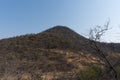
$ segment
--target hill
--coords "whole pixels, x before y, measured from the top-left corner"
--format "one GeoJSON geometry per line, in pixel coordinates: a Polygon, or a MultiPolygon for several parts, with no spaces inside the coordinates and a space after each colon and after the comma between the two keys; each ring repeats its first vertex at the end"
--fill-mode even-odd
{"type": "MultiPolygon", "coordinates": [[[[100,56],[96,55],[97,54],[90,46],[90,40],[78,34],[74,31],[64,26],[56,26],[37,34],[29,34],[15,37],[11,38],[5,39],[0,40],[0,62],[1,60],[0,67],[0,79],[15,80],[40,80],[40,78],[43,78],[43,80],[54,80],[52,79],[59,80],[72,80],[79,79],[82,77],[79,77],[81,73],[78,72],[81,71],[86,70],[86,68],[90,66],[95,65],[103,67],[105,62],[100,59],[100,56]]],[[[120,56],[119,53],[120,46],[119,44],[109,43],[99,43],[98,41],[98,45],[103,46],[105,46],[101,48],[108,51],[113,53],[108,54],[108,57],[111,61],[113,63],[117,62],[120,56]]]]}
{"type": "Polygon", "coordinates": [[[6,51],[10,50],[11,51],[22,51],[24,47],[24,49],[33,48],[31,49],[35,48],[39,48],[52,49],[67,49],[74,50],[78,50],[82,49],[81,50],[85,49],[85,51],[87,46],[85,45],[87,44],[89,40],[82,36],[78,34],[72,30],[66,27],[62,26],[57,26],[52,28],[37,34],[33,34],[25,35],[17,37],[6,39],[1,40],[0,43],[0,48],[2,52],[2,49],[8,49],[4,51],[6,51]]]}

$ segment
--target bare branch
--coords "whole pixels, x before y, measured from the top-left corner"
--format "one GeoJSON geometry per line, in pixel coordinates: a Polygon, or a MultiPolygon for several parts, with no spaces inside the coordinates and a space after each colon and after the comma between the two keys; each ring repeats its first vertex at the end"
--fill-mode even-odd
{"type": "Polygon", "coordinates": [[[89,35],[90,43],[92,44],[91,47],[95,50],[96,50],[99,55],[104,59],[107,65],[108,65],[111,70],[111,72],[112,70],[114,74],[114,78],[117,80],[118,80],[118,76],[116,70],[115,70],[113,65],[111,63],[107,58],[104,52],[101,48],[97,43],[101,41],[100,40],[103,35],[109,28],[109,21],[102,27],[103,26],[98,26],[98,24],[95,28],[91,29],[90,30],[89,35]]]}

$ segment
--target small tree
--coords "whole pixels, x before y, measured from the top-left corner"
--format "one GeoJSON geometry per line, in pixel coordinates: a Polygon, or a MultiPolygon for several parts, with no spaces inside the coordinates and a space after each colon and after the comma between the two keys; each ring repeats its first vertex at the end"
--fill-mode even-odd
{"type": "Polygon", "coordinates": [[[103,27],[101,26],[96,26],[95,28],[91,29],[90,28],[89,37],[91,45],[91,46],[98,54],[102,59],[103,60],[104,60],[106,64],[111,70],[112,71],[113,71],[114,76],[115,80],[118,80],[118,76],[116,70],[115,69],[109,60],[107,59],[106,54],[101,47],[100,44],[97,43],[99,43],[101,38],[105,32],[109,29],[109,20],[103,27]]]}

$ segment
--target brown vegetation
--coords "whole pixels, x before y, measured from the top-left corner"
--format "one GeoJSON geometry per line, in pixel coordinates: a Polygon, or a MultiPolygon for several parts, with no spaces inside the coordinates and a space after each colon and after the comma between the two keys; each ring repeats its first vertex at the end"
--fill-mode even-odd
{"type": "MultiPolygon", "coordinates": [[[[106,66],[104,66],[105,62],[100,60],[100,56],[96,55],[96,51],[90,47],[89,43],[89,39],[87,39],[82,36],[81,36],[70,29],[66,27],[61,26],[57,26],[57,27],[52,28],[40,33],[36,34],[32,34],[14,37],[15,38],[11,38],[0,40],[0,80],[84,80],[89,80],[94,79],[92,80],[97,80],[96,77],[98,77],[98,74],[102,75],[104,70],[106,66]],[[87,72],[87,74],[83,73],[87,72]]],[[[112,48],[116,46],[116,44],[111,44],[107,43],[96,43],[102,46],[104,45],[106,50],[111,53],[107,54],[106,54],[109,60],[111,60],[114,65],[117,62],[120,57],[119,50],[120,48],[118,47],[118,50],[112,48]]],[[[111,75],[106,75],[105,74],[104,79],[110,80],[111,75]]],[[[119,62],[116,67],[116,68],[119,74],[119,62]]],[[[119,46],[117,43],[117,47],[118,45],[119,46]]]]}

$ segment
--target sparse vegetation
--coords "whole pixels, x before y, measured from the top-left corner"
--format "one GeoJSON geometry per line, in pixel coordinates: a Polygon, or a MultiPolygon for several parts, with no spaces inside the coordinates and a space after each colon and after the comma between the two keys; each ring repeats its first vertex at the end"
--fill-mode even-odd
{"type": "MultiPolygon", "coordinates": [[[[101,61],[100,57],[98,56],[94,50],[94,49],[89,46],[89,39],[87,39],[82,36],[81,36],[70,29],[65,27],[62,27],[58,26],[40,33],[36,34],[29,34],[21,36],[17,36],[17,37],[0,40],[0,79],[3,80],[92,80],[98,80],[99,76],[100,78],[102,74],[104,69],[106,68],[104,60],[101,61]]],[[[107,46],[107,50],[117,54],[118,53],[120,53],[120,51],[117,49],[112,50],[113,46],[117,45],[113,43],[112,45],[107,43],[106,44],[97,42],[99,43],[96,44],[101,44],[105,46],[107,46]]],[[[109,55],[110,59],[114,59],[116,60],[120,58],[120,54],[116,56],[118,57],[110,56],[109,55]]],[[[119,67],[116,68],[119,74],[119,67]]],[[[106,75],[103,77],[108,78],[110,77],[106,75]]],[[[100,79],[103,80],[105,79],[100,79]]]]}

